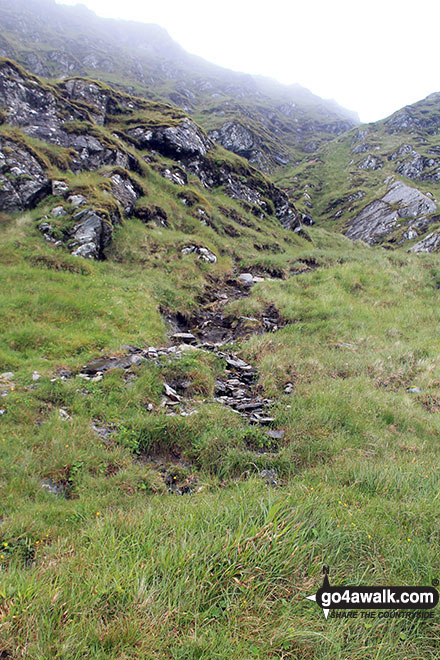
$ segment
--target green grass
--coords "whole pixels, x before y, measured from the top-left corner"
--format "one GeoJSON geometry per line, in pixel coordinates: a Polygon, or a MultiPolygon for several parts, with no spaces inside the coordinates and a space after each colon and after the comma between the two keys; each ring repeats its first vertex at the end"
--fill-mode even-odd
{"type": "MultiPolygon", "coordinates": [[[[440,575],[438,517],[440,423],[435,405],[440,379],[438,290],[439,272],[435,257],[375,251],[319,229],[311,231],[313,242],[285,242],[282,254],[262,253],[269,266],[282,268],[285,278],[258,284],[250,297],[230,304],[231,314],[258,314],[271,302],[289,324],[277,332],[253,338],[235,348],[259,368],[259,389],[276,400],[274,428],[284,429],[284,438],[264,452],[265,434],[211,400],[213,382],[224,370],[223,362],[198,350],[175,362],[147,363],[135,369],[137,378],[128,385],[121,369],[108,373],[101,382],[85,382],[78,378],[51,383],[50,379],[60,366],[78,370],[90,357],[119,351],[121,344],[161,345],[167,341],[158,309],[162,306],[185,312],[215,273],[218,278],[230,268],[229,256],[209,268],[192,256],[178,258],[177,246],[190,236],[177,229],[148,229],[133,219],[118,230],[106,263],[85,262],[47,246],[32,232],[32,214],[7,223],[2,232],[1,275],[2,371],[14,371],[15,389],[0,401],[7,412],[1,417],[0,648],[12,658],[193,659],[253,658],[411,660],[439,657],[439,617],[424,622],[399,619],[325,620],[320,610],[304,598],[320,587],[322,565],[330,564],[332,584],[427,584],[440,575]],[[187,376],[193,381],[192,404],[199,412],[186,418],[166,416],[160,409],[163,380],[187,376]],[[194,479],[193,495],[172,495],[148,455],[161,456],[178,479],[194,479]],[[92,419],[117,430],[106,443],[91,429],[92,419]],[[320,268],[288,278],[289,268],[313,259],[320,268]],[[258,474],[264,468],[277,469],[279,487],[270,487],[258,474]],[[40,486],[45,479],[63,486],[65,495],[55,496],[40,486]],[[292,395],[283,394],[286,382],[295,384],[292,395]],[[32,370],[42,373],[42,380],[32,383],[32,370]],[[71,416],[61,420],[60,407],[71,416]],[[406,391],[420,386],[421,394],[406,391]]],[[[245,264],[257,259],[249,233],[241,237],[245,264]]],[[[225,239],[205,226],[200,230],[226,250],[225,239]]]]}

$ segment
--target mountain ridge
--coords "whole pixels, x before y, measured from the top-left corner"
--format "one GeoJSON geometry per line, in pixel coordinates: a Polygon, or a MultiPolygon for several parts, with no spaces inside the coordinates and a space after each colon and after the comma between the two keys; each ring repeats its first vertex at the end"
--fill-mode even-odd
{"type": "Polygon", "coordinates": [[[171,39],[166,31],[154,25],[100,18],[86,8],[57,5],[53,0],[22,0],[12,8],[7,0],[0,0],[0,15],[2,31],[0,55],[14,59],[38,75],[53,78],[76,74],[99,79],[126,91],[153,99],[170,101],[190,114],[208,130],[219,132],[219,141],[228,144],[228,139],[221,134],[227,120],[245,128],[247,138],[239,139],[236,150],[248,156],[250,161],[267,171],[271,171],[284,162],[293,160],[305,150],[314,151],[320,143],[359,123],[352,113],[321,99],[300,86],[284,86],[275,81],[227,70],[188,53],[171,39]],[[226,106],[228,117],[223,119],[226,106]],[[216,109],[220,99],[222,108],[216,109]],[[269,87],[270,95],[263,91],[269,87]]]}

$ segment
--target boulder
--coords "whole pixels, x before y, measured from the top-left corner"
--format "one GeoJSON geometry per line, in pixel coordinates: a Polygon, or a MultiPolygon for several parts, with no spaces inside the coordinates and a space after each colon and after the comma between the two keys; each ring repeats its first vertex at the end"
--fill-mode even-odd
{"type": "Polygon", "coordinates": [[[154,149],[165,156],[178,159],[196,156],[205,156],[209,149],[213,146],[211,141],[199,127],[189,119],[185,118],[178,125],[165,127],[153,128],[138,127],[128,131],[128,134],[136,140],[141,148],[147,148],[154,149]]]}

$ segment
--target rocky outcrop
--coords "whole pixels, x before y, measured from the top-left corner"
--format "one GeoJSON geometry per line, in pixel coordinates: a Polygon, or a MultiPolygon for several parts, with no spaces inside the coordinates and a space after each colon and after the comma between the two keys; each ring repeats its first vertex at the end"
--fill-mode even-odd
{"type": "Polygon", "coordinates": [[[105,175],[105,177],[110,179],[112,186],[111,191],[113,196],[121,205],[125,215],[129,216],[132,215],[136,201],[142,196],[143,192],[139,185],[138,185],[125,173],[116,171],[105,175]]]}
{"type": "Polygon", "coordinates": [[[148,128],[141,126],[129,130],[128,135],[135,139],[141,149],[153,149],[165,156],[177,159],[187,159],[196,156],[205,156],[208,151],[213,145],[211,141],[199,127],[189,119],[185,118],[180,123],[175,126],[170,126],[155,128],[148,128]]]}
{"type": "Polygon", "coordinates": [[[398,217],[397,212],[382,200],[375,200],[367,205],[349,225],[349,227],[344,234],[353,240],[362,240],[370,244],[373,244],[393,231],[397,223],[398,217]]]}
{"type": "Polygon", "coordinates": [[[410,251],[417,253],[426,252],[430,253],[433,252],[438,252],[440,249],[440,232],[434,232],[429,234],[423,239],[419,242],[410,248],[410,251]]]}
{"type": "Polygon", "coordinates": [[[429,197],[417,189],[406,185],[398,181],[394,183],[383,197],[383,201],[391,205],[398,204],[398,213],[400,218],[417,218],[435,212],[437,207],[436,203],[429,197]]]}
{"type": "Polygon", "coordinates": [[[71,79],[64,82],[64,87],[67,92],[70,99],[74,101],[80,101],[90,107],[93,120],[96,124],[104,125],[109,101],[109,93],[99,85],[88,80],[80,79],[71,79]]]}
{"type": "Polygon", "coordinates": [[[225,122],[220,128],[209,132],[209,137],[216,142],[220,144],[225,148],[245,158],[250,162],[264,171],[270,170],[270,161],[272,157],[279,165],[281,161],[284,165],[289,161],[289,157],[285,154],[271,153],[265,153],[266,149],[262,146],[261,142],[254,132],[237,121],[225,122]]]}
{"type": "Polygon", "coordinates": [[[51,192],[51,183],[42,165],[33,153],[23,145],[0,137],[0,210],[9,212],[20,211],[36,206],[38,202],[51,192]]]}
{"type": "Polygon", "coordinates": [[[383,167],[383,162],[377,157],[370,154],[356,165],[359,169],[370,170],[374,171],[383,167]]]}
{"type": "Polygon", "coordinates": [[[404,132],[412,134],[422,131],[429,134],[436,134],[440,126],[440,115],[437,110],[440,99],[440,93],[434,93],[426,98],[423,103],[425,107],[421,113],[417,104],[406,107],[394,114],[384,122],[387,133],[391,134],[395,133],[404,132]],[[431,111],[426,110],[431,106],[431,111]]]}
{"type": "Polygon", "coordinates": [[[91,209],[86,209],[77,213],[74,218],[77,222],[72,233],[73,242],[71,244],[72,254],[75,256],[80,256],[85,258],[102,259],[104,255],[104,249],[108,246],[111,241],[113,228],[107,219],[101,212],[91,209]]]}
{"type": "Polygon", "coordinates": [[[370,244],[376,243],[394,231],[399,219],[403,219],[423,221],[427,216],[435,211],[437,207],[435,201],[415,188],[411,188],[399,181],[393,183],[385,195],[380,199],[375,200],[366,206],[349,225],[345,235],[353,240],[363,240],[370,244]]]}
{"type": "MultiPolygon", "coordinates": [[[[53,194],[67,203],[58,202],[41,217],[40,227],[45,239],[56,246],[67,245],[74,255],[101,260],[112,236],[112,225],[120,222],[122,214],[129,216],[135,213],[142,221],[168,227],[168,220],[166,212],[154,203],[136,202],[147,194],[146,189],[132,173],[143,174],[145,166],[136,157],[134,147],[149,151],[141,156],[152,168],[177,185],[186,187],[189,175],[197,176],[205,188],[221,188],[230,197],[239,200],[245,210],[261,220],[276,217],[286,229],[301,230],[301,217],[286,194],[250,165],[233,156],[225,160],[215,145],[198,125],[169,107],[134,98],[115,92],[97,82],[76,78],[53,84],[43,84],[10,61],[0,61],[0,103],[3,117],[17,129],[17,142],[0,138],[0,203],[3,210],[22,210],[35,206],[47,195],[53,194]],[[73,182],[63,182],[62,170],[68,169],[71,174],[102,169],[88,192],[83,180],[78,190],[73,182]],[[59,169],[52,183],[46,172],[53,166],[59,169]],[[29,140],[29,136],[54,146],[37,148],[38,143],[29,140]],[[109,121],[116,124],[117,129],[105,129],[109,121]],[[163,157],[176,161],[175,166],[163,161],[163,157]],[[28,144],[37,145],[35,153],[28,144]],[[80,211],[72,215],[78,206],[80,211]]],[[[198,196],[192,191],[177,196],[190,207],[197,202],[198,196]]],[[[212,255],[201,251],[198,255],[214,264],[212,255]]]]}

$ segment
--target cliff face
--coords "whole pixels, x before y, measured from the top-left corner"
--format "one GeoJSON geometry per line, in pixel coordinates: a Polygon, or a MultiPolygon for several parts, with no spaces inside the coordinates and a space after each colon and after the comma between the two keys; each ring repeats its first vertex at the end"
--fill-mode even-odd
{"type": "Polygon", "coordinates": [[[226,70],[186,53],[160,26],[99,18],[83,6],[69,7],[55,4],[54,0],[20,0],[12,4],[7,0],[0,0],[0,55],[13,59],[38,75],[49,78],[76,75],[94,77],[122,90],[152,99],[165,99],[180,107],[209,132],[210,137],[263,170],[272,171],[304,154],[313,152],[323,143],[356,125],[358,121],[356,115],[316,96],[298,85],[284,86],[274,81],[226,70]]]}
{"type": "MultiPolygon", "coordinates": [[[[101,258],[110,242],[114,227],[126,217],[134,215],[146,222],[167,225],[167,214],[154,200],[148,181],[155,172],[168,182],[167,197],[191,209],[200,219],[209,218],[205,207],[220,207],[218,201],[209,201],[213,192],[218,191],[238,203],[245,218],[252,217],[252,224],[277,222],[286,229],[300,229],[300,215],[284,193],[244,160],[221,151],[199,126],[181,112],[172,107],[119,93],[100,83],[80,78],[70,78],[54,85],[44,83],[9,60],[1,60],[0,65],[0,105],[2,109],[0,132],[0,206],[3,211],[14,212],[52,204],[41,219],[39,227],[46,240],[65,245],[76,255],[101,258]]],[[[230,213],[222,207],[218,214],[228,223],[230,213]]]]}

